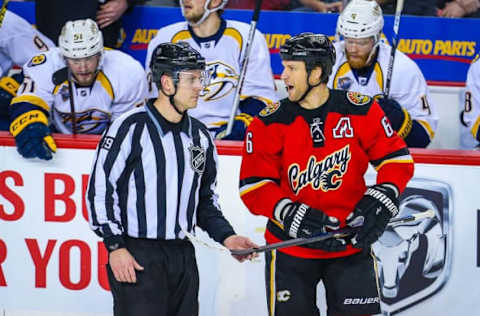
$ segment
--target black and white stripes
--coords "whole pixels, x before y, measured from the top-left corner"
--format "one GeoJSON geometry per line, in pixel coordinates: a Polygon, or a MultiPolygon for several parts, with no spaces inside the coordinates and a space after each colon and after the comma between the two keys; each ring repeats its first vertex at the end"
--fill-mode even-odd
{"type": "Polygon", "coordinates": [[[216,184],[217,160],[215,146],[207,129],[198,121],[187,116],[178,124],[173,124],[165,120],[150,102],[144,107],[135,109],[115,120],[102,139],[98,146],[87,192],[90,225],[95,232],[104,239],[107,246],[110,242],[121,243],[122,236],[127,235],[131,237],[155,239],[185,239],[184,230],[191,232],[196,224],[208,232],[213,239],[221,242],[227,236],[233,234],[233,229],[223,217],[217,202],[216,184]]]}

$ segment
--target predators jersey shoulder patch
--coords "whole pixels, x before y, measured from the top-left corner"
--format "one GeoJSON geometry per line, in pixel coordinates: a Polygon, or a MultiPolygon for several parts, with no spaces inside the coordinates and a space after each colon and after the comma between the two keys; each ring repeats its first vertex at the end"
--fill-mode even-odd
{"type": "Polygon", "coordinates": [[[280,102],[272,102],[268,104],[266,104],[268,105],[259,112],[259,116],[264,117],[266,117],[272,114],[278,110],[280,106],[280,102]]]}
{"type": "Polygon", "coordinates": [[[368,96],[357,92],[348,91],[346,94],[348,101],[354,105],[358,106],[362,106],[367,104],[370,103],[371,99],[372,98],[368,96]]]}
{"type": "Polygon", "coordinates": [[[33,57],[32,58],[29,62],[28,65],[28,67],[32,67],[37,66],[46,62],[46,58],[45,54],[40,54],[33,57]]]}

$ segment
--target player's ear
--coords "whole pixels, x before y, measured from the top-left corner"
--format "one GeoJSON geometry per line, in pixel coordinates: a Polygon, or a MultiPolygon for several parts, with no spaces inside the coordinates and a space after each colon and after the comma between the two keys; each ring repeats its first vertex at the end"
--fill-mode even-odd
{"type": "Polygon", "coordinates": [[[312,70],[310,74],[309,79],[310,84],[314,85],[318,84],[321,80],[321,78],[323,71],[321,67],[321,66],[316,65],[312,70]]]}
{"type": "Polygon", "coordinates": [[[212,9],[218,7],[222,2],[222,0],[211,0],[209,4],[209,9],[212,9]]]}
{"type": "Polygon", "coordinates": [[[163,74],[160,79],[160,83],[162,88],[163,88],[163,91],[169,95],[174,93],[175,88],[174,85],[173,80],[171,76],[167,74],[163,74]]]}

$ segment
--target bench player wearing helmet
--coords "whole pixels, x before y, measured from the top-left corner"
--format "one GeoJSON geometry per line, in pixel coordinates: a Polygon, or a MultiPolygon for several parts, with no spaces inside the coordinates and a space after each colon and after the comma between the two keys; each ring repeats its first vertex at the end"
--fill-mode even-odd
{"type": "Polygon", "coordinates": [[[129,109],[143,104],[147,93],[145,73],[140,63],[125,53],[114,50],[104,50],[102,35],[93,19],[68,21],[63,28],[59,40],[59,47],[33,57],[23,68],[25,78],[11,104],[10,114],[11,118],[10,131],[15,138],[18,152],[26,158],[36,157],[48,160],[52,158],[52,153],[56,151],[56,145],[51,135],[51,131],[67,134],[101,134],[113,120],[129,109]]]}
{"type": "Polygon", "coordinates": [[[389,98],[383,98],[385,88],[388,65],[390,60],[391,47],[380,40],[384,22],[381,8],[376,1],[366,0],[353,0],[346,7],[343,12],[339,15],[337,23],[337,33],[343,40],[334,44],[337,54],[337,58],[328,84],[330,88],[347,90],[359,92],[378,99],[380,105],[386,114],[393,128],[405,141],[409,147],[427,147],[433,138],[438,124],[438,118],[435,105],[431,101],[425,79],[418,66],[411,59],[401,52],[397,50],[393,70],[389,98]]]}
{"type": "Polygon", "coordinates": [[[281,76],[288,90],[288,97],[260,112],[247,129],[240,173],[240,196],[252,214],[268,216],[265,238],[270,243],[301,237],[309,238],[330,229],[334,230],[347,225],[356,226],[364,222],[357,234],[349,240],[331,239],[302,246],[289,247],[266,253],[266,284],[269,316],[320,315],[316,303],[316,290],[319,280],[324,282],[329,316],[374,314],[380,312],[379,297],[373,257],[369,255],[370,246],[383,232],[390,218],[398,213],[398,198],[413,173],[413,162],[405,143],[394,131],[378,103],[368,96],[353,92],[329,89],[326,84],[335,61],[335,49],[327,37],[321,34],[303,33],[287,40],[280,50],[284,70],[281,76]],[[370,162],[378,170],[376,185],[367,187],[363,178],[370,162]]]}
{"type": "MultiPolygon", "coordinates": [[[[206,125],[217,139],[243,140],[245,129],[250,123],[253,117],[267,104],[277,100],[267,44],[263,34],[256,29],[251,48],[251,53],[249,59],[241,94],[239,109],[236,114],[231,135],[226,135],[226,128],[234,100],[246,47],[246,42],[250,28],[248,24],[232,20],[226,20],[221,17],[221,13],[228,0],[181,0],[180,4],[185,21],[172,24],[161,28],[148,46],[145,68],[149,72],[150,59],[154,48],[160,43],[185,41],[202,54],[206,60],[211,79],[210,83],[201,94],[198,107],[189,111],[190,115],[198,119],[206,125]]],[[[151,84],[150,88],[152,96],[156,96],[157,92],[155,86],[151,84]]]]}
{"type": "MultiPolygon", "coordinates": [[[[114,316],[198,316],[199,277],[193,244],[186,237],[185,231],[192,234],[197,226],[207,232],[211,238],[230,249],[244,249],[257,246],[247,238],[236,235],[232,227],[224,217],[217,202],[216,184],[217,162],[215,143],[205,125],[188,115],[186,111],[195,107],[202,89],[208,82],[208,76],[205,71],[205,59],[186,43],[162,43],[154,50],[151,61],[152,77],[160,92],[156,99],[150,99],[145,106],[129,111],[113,122],[100,143],[93,166],[87,194],[91,228],[102,238],[109,253],[108,276],[114,300],[114,316]]],[[[235,257],[240,261],[254,256],[235,257]]]]}

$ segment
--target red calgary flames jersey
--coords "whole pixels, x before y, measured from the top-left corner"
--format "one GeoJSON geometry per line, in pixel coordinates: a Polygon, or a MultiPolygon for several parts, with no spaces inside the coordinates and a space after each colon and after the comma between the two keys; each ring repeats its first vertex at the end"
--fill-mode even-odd
{"type": "MultiPolygon", "coordinates": [[[[257,118],[252,121],[246,133],[242,157],[240,176],[240,194],[243,201],[253,214],[262,215],[269,217],[265,238],[269,244],[291,238],[283,230],[282,224],[275,220],[273,213],[278,202],[286,198],[303,203],[340,219],[343,228],[347,215],[352,212],[356,204],[363,196],[366,190],[364,175],[370,163],[377,169],[377,183],[393,183],[402,192],[413,173],[413,162],[405,143],[393,130],[388,120],[378,104],[369,97],[353,92],[330,90],[330,95],[326,103],[316,109],[308,110],[286,99],[262,110],[257,118]]],[[[349,245],[346,251],[338,252],[328,252],[306,246],[284,248],[280,250],[294,256],[309,258],[325,258],[346,256],[359,251],[349,245]]]]}

